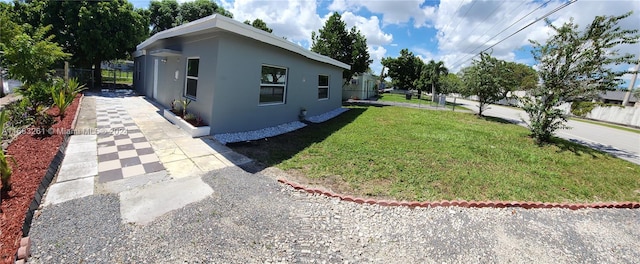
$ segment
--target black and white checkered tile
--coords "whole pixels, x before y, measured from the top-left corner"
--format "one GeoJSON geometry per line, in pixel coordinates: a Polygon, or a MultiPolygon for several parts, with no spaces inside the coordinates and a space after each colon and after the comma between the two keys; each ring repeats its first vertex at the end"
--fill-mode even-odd
{"type": "Polygon", "coordinates": [[[98,149],[98,181],[102,183],[139,175],[160,171],[165,169],[159,160],[152,147],[135,123],[121,104],[121,101],[114,98],[100,97],[96,97],[96,113],[98,133],[97,137],[98,149]]]}

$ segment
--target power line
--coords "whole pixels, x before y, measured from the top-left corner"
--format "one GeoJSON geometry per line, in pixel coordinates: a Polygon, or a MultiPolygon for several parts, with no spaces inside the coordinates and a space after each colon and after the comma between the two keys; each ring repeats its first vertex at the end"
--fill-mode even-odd
{"type": "MultiPolygon", "coordinates": [[[[530,15],[541,8],[547,5],[552,0],[548,0],[539,6],[511,24],[507,27],[471,51],[470,53],[474,53],[477,50],[485,45],[492,40],[530,15]]],[[[544,18],[569,5],[573,3],[578,0],[572,0],[566,3],[546,14],[541,18],[536,19],[535,21],[515,32],[520,32],[534,23],[544,18]]],[[[468,58],[471,55],[466,55],[459,59],[454,62],[454,68],[460,65],[477,56],[477,53],[468,58]]],[[[512,34],[504,39],[498,42],[499,43],[516,34],[512,34]]],[[[494,45],[484,50],[485,51],[496,45],[494,45]]]]}
{"type": "MultiPolygon", "coordinates": [[[[471,9],[472,9],[476,2],[477,1],[473,0],[471,2],[471,6],[468,8],[464,14],[460,19],[453,30],[455,32],[459,26],[471,9]]],[[[442,42],[447,42],[449,40],[450,36],[446,36],[448,37],[442,42]]],[[[462,4],[462,1],[461,3],[457,9],[455,10],[458,10],[462,4]]]]}
{"type": "MultiPolygon", "coordinates": [[[[480,25],[482,24],[498,10],[506,1],[507,0],[503,0],[500,5],[493,9],[493,11],[486,16],[480,23],[476,23],[476,26],[466,35],[472,36],[473,34],[480,25]]],[[[468,53],[465,51],[471,48],[471,44],[470,44],[461,52],[464,53],[468,53]]],[[[495,26],[499,24],[500,23],[495,23],[490,29],[485,32],[487,32],[491,31],[495,26]]],[[[521,2],[519,6],[516,7],[516,9],[523,5],[526,2],[521,2]]],[[[473,41],[477,40],[480,36],[479,36],[473,41]]]]}
{"type": "Polygon", "coordinates": [[[525,29],[539,21],[564,8],[568,6],[573,3],[577,2],[579,0],[572,0],[555,9],[544,15],[543,17],[539,18],[528,24],[526,26],[511,34],[505,38],[494,44],[481,52],[483,52],[488,50],[499,44],[505,40],[520,32],[525,29]]]}
{"type": "MultiPolygon", "coordinates": [[[[468,53],[473,53],[480,48],[501,34],[521,21],[536,11],[543,7],[547,5],[551,0],[547,1],[517,20],[501,31],[480,45],[478,46],[470,52],[468,53]]],[[[452,63],[456,66],[454,68],[466,62],[470,59],[474,58],[478,54],[475,54],[468,58],[471,55],[466,55],[459,59],[456,62],[452,63]]]]}

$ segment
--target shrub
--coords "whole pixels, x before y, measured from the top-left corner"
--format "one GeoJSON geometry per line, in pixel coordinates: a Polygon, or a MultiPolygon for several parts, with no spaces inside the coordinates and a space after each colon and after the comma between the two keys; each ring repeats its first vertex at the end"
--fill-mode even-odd
{"type": "Polygon", "coordinates": [[[615,106],[619,107],[624,108],[624,106],[616,104],[608,104],[600,102],[599,102],[574,101],[576,102],[572,102],[570,111],[573,115],[577,116],[584,117],[588,114],[597,106],[606,107],[611,106],[615,106]]]}
{"type": "Polygon", "coordinates": [[[52,86],[50,82],[44,81],[40,81],[33,84],[27,86],[23,86],[23,87],[17,90],[17,93],[21,95],[25,98],[31,103],[31,107],[35,109],[39,106],[43,105],[44,106],[49,106],[53,104],[53,101],[51,95],[52,86]]]}
{"type": "Polygon", "coordinates": [[[183,117],[187,115],[187,109],[188,105],[192,102],[190,99],[185,98],[185,99],[181,101],[182,107],[182,113],[183,111],[182,115],[183,117]]]}
{"type": "MultiPolygon", "coordinates": [[[[11,158],[15,164],[15,161],[12,157],[5,154],[4,149],[0,149],[0,180],[2,184],[1,192],[7,192],[11,190],[11,177],[12,171],[7,162],[7,158],[11,158]]],[[[4,134],[4,126],[9,119],[9,117],[5,109],[0,112],[0,133],[4,134]]]]}
{"type": "Polygon", "coordinates": [[[30,103],[24,99],[22,100],[13,102],[8,104],[4,106],[4,110],[6,110],[8,114],[8,120],[4,127],[4,130],[2,134],[2,140],[12,139],[14,135],[18,133],[21,128],[27,127],[31,125],[33,121],[33,118],[30,114],[31,110],[30,103]]]}
{"type": "Polygon", "coordinates": [[[59,115],[63,117],[68,106],[71,104],[78,93],[85,89],[85,85],[80,85],[76,78],[69,79],[67,83],[65,83],[59,78],[55,80],[51,89],[51,95],[53,100],[53,104],[57,106],[60,112],[59,115]]]}
{"type": "Polygon", "coordinates": [[[38,130],[38,134],[43,135],[47,132],[50,127],[55,123],[55,120],[47,113],[48,107],[42,106],[37,106],[36,111],[34,119],[34,124],[38,130]]]}
{"type": "Polygon", "coordinates": [[[194,121],[196,120],[196,116],[194,114],[190,113],[189,113],[185,115],[184,115],[183,119],[189,121],[193,120],[194,121]]]}
{"type": "Polygon", "coordinates": [[[65,90],[67,94],[75,98],[76,95],[82,91],[87,89],[85,84],[80,85],[80,83],[77,78],[72,78],[70,79],[69,79],[65,86],[65,90]]]}
{"type": "Polygon", "coordinates": [[[59,110],[59,114],[62,118],[63,117],[66,109],[71,103],[73,99],[74,98],[69,98],[68,94],[65,92],[65,88],[63,84],[59,82],[55,82],[51,90],[51,94],[53,102],[53,104],[57,106],[59,110]]]}
{"type": "Polygon", "coordinates": [[[180,102],[176,99],[173,99],[170,104],[171,110],[171,112],[177,115],[179,115],[182,113],[179,110],[178,103],[180,102]]]}

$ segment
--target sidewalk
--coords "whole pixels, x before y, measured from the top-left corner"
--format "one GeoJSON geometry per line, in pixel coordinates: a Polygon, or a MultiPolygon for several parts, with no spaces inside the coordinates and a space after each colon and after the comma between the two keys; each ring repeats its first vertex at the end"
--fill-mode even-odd
{"type": "Polygon", "coordinates": [[[194,138],[162,117],[160,107],[140,96],[136,96],[130,91],[116,92],[87,93],[83,99],[74,135],[70,139],[66,154],[58,174],[45,196],[44,206],[61,203],[100,193],[111,193],[120,194],[123,214],[130,216],[122,219],[131,222],[150,222],[149,215],[159,216],[166,211],[180,207],[203,198],[211,192],[201,188],[207,185],[188,179],[194,176],[200,176],[207,172],[250,162],[250,159],[235,153],[225,146],[208,137],[194,138]],[[170,199],[172,190],[181,192],[182,200],[170,199]],[[156,200],[151,199],[157,191],[162,193],[156,200]],[[133,194],[145,193],[149,197],[140,197],[133,194]],[[194,192],[192,196],[184,194],[189,189],[194,192]],[[139,208],[146,208],[143,215],[139,208]],[[135,212],[141,213],[138,217],[135,212]]]}

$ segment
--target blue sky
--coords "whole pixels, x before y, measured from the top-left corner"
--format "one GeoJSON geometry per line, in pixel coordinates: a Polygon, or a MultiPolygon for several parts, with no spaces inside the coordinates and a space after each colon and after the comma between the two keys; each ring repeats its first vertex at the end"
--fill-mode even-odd
{"type": "MultiPolygon", "coordinates": [[[[311,32],[316,31],[323,26],[325,20],[334,12],[339,12],[349,27],[355,26],[366,36],[371,57],[374,61],[371,67],[378,74],[382,67],[379,61],[384,57],[396,57],[401,49],[407,48],[424,60],[442,60],[453,73],[470,64],[474,55],[494,44],[538,18],[567,2],[568,0],[389,0],[327,0],[323,1],[301,0],[214,0],[234,14],[234,18],[240,21],[258,18],[262,19],[273,29],[273,33],[308,48],[311,42],[311,32]]],[[[567,21],[571,18],[582,27],[591,22],[596,15],[620,15],[632,10],[636,12],[620,24],[624,28],[640,28],[640,0],[579,0],[574,3],[549,16],[554,24],[560,24],[567,21]]],[[[501,59],[523,63],[536,67],[530,53],[529,39],[544,42],[551,30],[540,21],[493,47],[492,54],[501,59]]],[[[621,51],[631,53],[640,56],[640,44],[621,47],[621,51]]],[[[148,8],[149,0],[128,0],[137,7],[148,8]]],[[[632,69],[633,65],[623,65],[622,68],[632,69]]]]}
{"type": "MultiPolygon", "coordinates": [[[[406,48],[424,60],[442,60],[453,73],[470,64],[474,55],[503,39],[509,35],[567,2],[566,0],[425,0],[332,0],[324,1],[302,0],[215,0],[221,5],[234,14],[234,18],[241,21],[258,18],[263,20],[274,29],[273,33],[284,37],[308,49],[311,42],[311,32],[319,29],[333,12],[339,12],[349,27],[356,26],[367,38],[370,55],[374,61],[371,67],[378,74],[382,67],[379,61],[384,57],[397,57],[401,49],[406,48]]],[[[635,13],[620,25],[625,28],[640,28],[640,1],[626,0],[579,0],[549,16],[555,25],[568,21],[571,18],[582,27],[591,22],[596,15],[619,15],[635,9],[635,13]]],[[[535,67],[535,63],[530,54],[529,39],[543,42],[548,36],[549,28],[541,21],[492,47],[493,55],[501,59],[524,63],[535,67]]],[[[621,51],[640,55],[640,45],[621,47],[621,51]]],[[[148,7],[150,1],[142,0],[132,0],[135,7],[148,7]]],[[[630,69],[633,65],[625,65],[620,67],[630,69]]]]}

